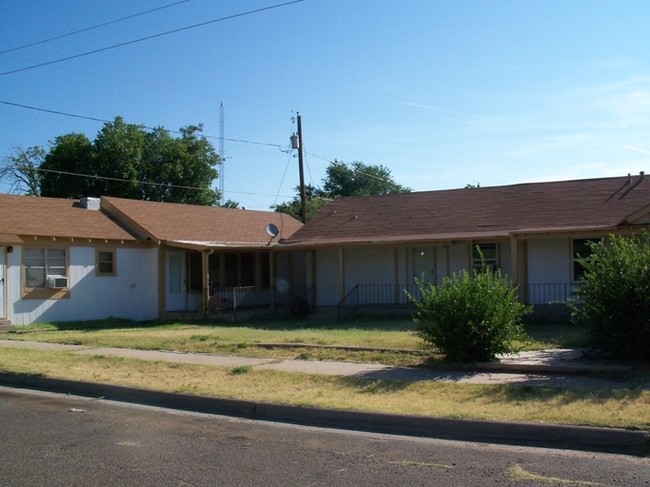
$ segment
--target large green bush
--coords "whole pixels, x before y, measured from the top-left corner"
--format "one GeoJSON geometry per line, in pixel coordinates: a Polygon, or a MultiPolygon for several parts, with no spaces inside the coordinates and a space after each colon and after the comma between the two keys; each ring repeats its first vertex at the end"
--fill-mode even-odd
{"type": "Polygon", "coordinates": [[[418,310],[414,318],[419,335],[423,339],[426,348],[434,349],[444,354],[447,361],[456,362],[493,361],[498,354],[512,353],[516,351],[512,341],[525,338],[522,322],[523,316],[532,310],[519,302],[515,290],[510,281],[503,277],[499,271],[493,271],[485,265],[482,270],[470,272],[463,271],[450,277],[446,277],[440,285],[417,283],[422,297],[418,300],[411,298],[416,304],[418,310]]]}
{"type": "Polygon", "coordinates": [[[590,243],[590,256],[580,259],[584,269],[584,284],[577,292],[578,298],[572,305],[572,316],[574,323],[583,326],[586,331],[591,346],[620,359],[638,359],[650,361],[650,235],[645,231],[641,236],[625,237],[612,235],[603,241],[590,243]]]}

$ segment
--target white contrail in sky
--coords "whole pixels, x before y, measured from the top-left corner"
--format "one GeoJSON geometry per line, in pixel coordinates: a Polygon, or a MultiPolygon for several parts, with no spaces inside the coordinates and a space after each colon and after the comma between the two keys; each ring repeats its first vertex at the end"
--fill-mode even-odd
{"type": "Polygon", "coordinates": [[[621,148],[628,150],[642,153],[648,155],[650,155],[650,150],[645,149],[633,146],[621,146],[621,148]]]}

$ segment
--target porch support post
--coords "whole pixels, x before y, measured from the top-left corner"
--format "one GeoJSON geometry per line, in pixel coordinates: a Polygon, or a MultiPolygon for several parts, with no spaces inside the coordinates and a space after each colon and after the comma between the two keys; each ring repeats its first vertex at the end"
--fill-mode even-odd
{"type": "Polygon", "coordinates": [[[212,252],[212,250],[203,250],[201,253],[202,282],[202,292],[203,314],[207,315],[209,312],[210,301],[209,278],[209,256],[212,252]]]}
{"type": "Polygon", "coordinates": [[[519,278],[518,247],[518,241],[513,235],[510,239],[510,246],[511,268],[511,274],[510,278],[513,284],[516,285],[519,283],[519,278]]]}
{"type": "Polygon", "coordinates": [[[275,290],[275,265],[274,267],[276,251],[275,253],[272,249],[269,256],[269,276],[270,308],[275,310],[275,299],[276,295],[275,290]]]}
{"type": "Polygon", "coordinates": [[[159,244],[158,249],[158,295],[159,317],[163,317],[166,312],[166,297],[167,275],[166,262],[167,264],[166,246],[159,244]]]}
{"type": "Polygon", "coordinates": [[[313,301],[312,305],[315,309],[318,305],[317,278],[317,254],[316,250],[311,250],[311,270],[312,268],[311,277],[311,285],[313,301]]]}
{"type": "MultiPolygon", "coordinates": [[[[519,262],[519,240],[514,236],[510,236],[510,249],[511,267],[511,271],[510,280],[514,286],[518,286],[520,281],[519,262]]],[[[522,299],[522,289],[518,287],[518,291],[517,293],[520,299],[522,299]]]]}
{"type": "Polygon", "coordinates": [[[339,302],[345,298],[345,259],[344,248],[340,246],[339,251],[339,302]]]}
{"type": "Polygon", "coordinates": [[[400,302],[400,298],[403,291],[399,288],[400,283],[399,282],[399,249],[396,245],[393,252],[394,264],[394,290],[395,288],[394,295],[394,303],[397,304],[400,302]]]}

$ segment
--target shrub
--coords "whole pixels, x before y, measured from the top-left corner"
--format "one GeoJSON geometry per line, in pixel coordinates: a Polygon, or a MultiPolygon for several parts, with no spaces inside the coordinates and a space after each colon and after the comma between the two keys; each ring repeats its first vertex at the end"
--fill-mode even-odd
{"type": "Polygon", "coordinates": [[[639,236],[625,237],[612,235],[606,240],[590,243],[591,256],[580,259],[584,269],[584,284],[577,292],[578,299],[572,303],[572,318],[575,323],[585,328],[590,345],[594,348],[621,359],[635,359],[650,360],[650,235],[645,232],[639,236]]]}
{"type": "Polygon", "coordinates": [[[414,318],[418,333],[424,341],[425,348],[435,349],[444,354],[447,361],[455,362],[492,361],[496,359],[496,355],[515,352],[514,340],[526,338],[521,318],[532,310],[518,301],[515,288],[501,275],[500,271],[493,271],[484,265],[483,270],[470,273],[466,271],[445,278],[440,285],[418,283],[421,299],[417,300],[410,296],[417,306],[418,310],[414,318]]]}

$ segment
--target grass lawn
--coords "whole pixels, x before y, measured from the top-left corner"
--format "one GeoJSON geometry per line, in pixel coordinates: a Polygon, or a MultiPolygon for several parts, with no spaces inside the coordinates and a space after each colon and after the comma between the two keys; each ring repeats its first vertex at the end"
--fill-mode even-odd
{"type": "Polygon", "coordinates": [[[6,371],[121,385],[166,391],[303,406],[455,418],[532,422],[646,429],[650,429],[650,390],[590,391],[504,385],[457,384],[427,381],[372,380],[259,370],[253,367],[223,368],[126,359],[114,357],[77,355],[66,352],[48,352],[0,348],[0,371],[6,371]]]}
{"type": "MultiPolygon", "coordinates": [[[[414,324],[407,319],[379,319],[375,317],[359,317],[345,322],[320,323],[311,321],[268,319],[251,320],[237,323],[222,321],[186,323],[135,323],[113,320],[98,322],[47,324],[19,327],[17,331],[6,335],[7,339],[28,340],[94,346],[234,355],[283,359],[301,359],[383,363],[391,365],[418,365],[428,361],[433,353],[421,350],[421,341],[416,333],[414,324]],[[364,350],[352,350],[348,347],[358,347],[364,350]]],[[[570,325],[537,323],[527,326],[531,341],[516,344],[525,350],[574,347],[582,344],[583,339],[581,331],[570,325]]]]}
{"type": "MultiPolygon", "coordinates": [[[[252,367],[224,368],[124,359],[115,357],[78,355],[67,352],[49,352],[0,348],[0,371],[5,371],[212,396],[306,406],[446,417],[650,429],[650,390],[588,391],[504,385],[476,385],[420,381],[372,380],[259,370],[252,367]]],[[[342,323],[322,323],[288,320],[253,320],[244,322],[136,323],[115,320],[85,323],[44,324],[24,327],[0,337],[5,339],[157,350],[167,350],[247,356],[376,362],[399,365],[419,365],[430,359],[431,353],[422,351],[413,323],[407,320],[384,320],[358,318],[342,323]],[[344,347],[366,347],[397,350],[350,350],[344,347]],[[280,344],[303,344],[284,348],[280,344]]],[[[581,332],[568,325],[531,324],[527,330],[532,339],[524,345],[529,349],[564,348],[583,345],[581,332]]]]}

